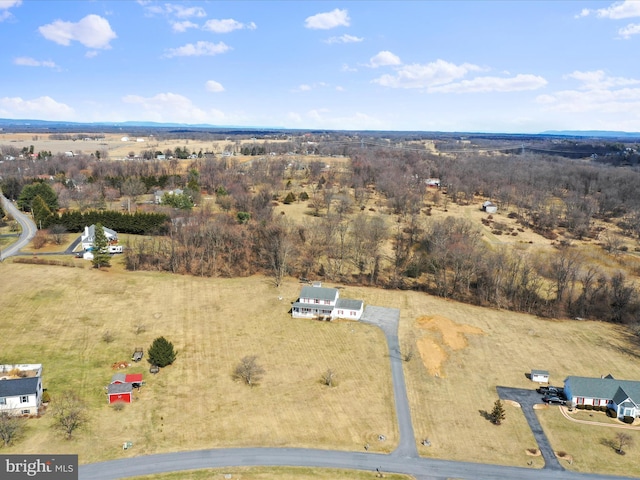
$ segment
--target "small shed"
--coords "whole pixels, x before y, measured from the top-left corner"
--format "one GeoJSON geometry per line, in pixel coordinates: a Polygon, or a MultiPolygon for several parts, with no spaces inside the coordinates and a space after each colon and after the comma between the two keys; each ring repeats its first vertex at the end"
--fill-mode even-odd
{"type": "Polygon", "coordinates": [[[108,398],[108,403],[111,404],[118,402],[130,403],[132,402],[133,388],[131,383],[113,383],[108,386],[107,390],[108,398]]]}
{"type": "Polygon", "coordinates": [[[531,371],[531,381],[541,383],[549,383],[549,372],[545,370],[541,370],[533,369],[531,371]]]}
{"type": "Polygon", "coordinates": [[[497,212],[498,207],[493,202],[489,201],[485,201],[482,206],[482,210],[488,213],[492,214],[497,212]]]}

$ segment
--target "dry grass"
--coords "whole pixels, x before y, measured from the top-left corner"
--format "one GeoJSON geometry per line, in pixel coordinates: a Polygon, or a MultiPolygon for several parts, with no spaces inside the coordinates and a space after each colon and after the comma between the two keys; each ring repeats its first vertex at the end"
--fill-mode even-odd
{"type": "MultiPolygon", "coordinates": [[[[240,468],[210,469],[149,476],[133,477],[137,480],[220,480],[228,478],[236,480],[271,480],[275,478],[279,480],[333,480],[338,479],[361,480],[368,480],[375,478],[375,472],[356,470],[347,470],[305,467],[253,467],[251,468],[240,468]]],[[[408,475],[384,473],[384,478],[392,480],[409,480],[415,478],[408,475]]]]}
{"type": "MultiPolygon", "coordinates": [[[[368,441],[374,451],[390,451],[397,443],[390,374],[383,335],[379,330],[359,323],[323,323],[289,318],[289,301],[296,300],[300,285],[292,281],[277,290],[263,277],[227,280],[215,280],[150,273],[130,273],[22,265],[4,262],[1,277],[15,279],[0,293],[0,312],[11,312],[0,326],[0,335],[7,340],[1,353],[3,362],[43,362],[45,386],[54,398],[70,388],[80,393],[90,405],[92,423],[71,442],[60,442],[48,427],[52,420],[47,416],[29,422],[29,440],[20,443],[6,452],[78,452],[82,462],[167,451],[230,446],[289,446],[361,450],[368,441]],[[107,405],[104,388],[113,373],[110,364],[129,358],[135,346],[149,346],[154,337],[164,334],[179,351],[176,363],[154,376],[145,373],[146,383],[134,403],[117,412],[107,405]],[[254,353],[267,372],[260,386],[251,388],[233,381],[230,374],[241,357],[254,353]],[[319,378],[329,367],[337,373],[338,385],[332,389],[322,385],[319,378]],[[134,449],[123,453],[120,445],[127,440],[134,441],[134,449]],[[116,337],[110,344],[101,340],[106,329],[116,337]],[[146,324],[146,332],[136,336],[134,331],[137,324],[146,324]],[[372,441],[379,433],[387,436],[387,442],[372,441]]],[[[131,372],[147,371],[145,364],[131,366],[131,372]]]]}
{"type": "Polygon", "coordinates": [[[572,458],[572,462],[562,461],[564,468],[581,472],[599,472],[630,477],[640,476],[640,466],[637,461],[637,453],[640,448],[640,430],[624,430],[603,426],[594,426],[572,422],[563,417],[558,408],[547,408],[536,412],[555,452],[564,452],[572,458]],[[632,436],[635,445],[626,447],[627,455],[621,456],[615,452],[615,433],[622,431],[632,436]]]}

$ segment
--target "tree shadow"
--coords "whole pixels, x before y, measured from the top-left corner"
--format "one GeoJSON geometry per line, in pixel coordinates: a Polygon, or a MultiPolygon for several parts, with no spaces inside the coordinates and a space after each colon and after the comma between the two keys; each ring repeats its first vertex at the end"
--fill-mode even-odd
{"type": "Polygon", "coordinates": [[[491,414],[485,410],[478,410],[479,414],[486,420],[492,423],[494,423],[491,414]]]}
{"type": "Polygon", "coordinates": [[[528,372],[524,374],[527,379],[530,380],[531,380],[532,376],[531,378],[531,373],[528,372]]]}
{"type": "Polygon", "coordinates": [[[612,449],[617,452],[618,450],[618,445],[614,440],[607,438],[601,438],[600,440],[600,444],[604,446],[612,449]]]}

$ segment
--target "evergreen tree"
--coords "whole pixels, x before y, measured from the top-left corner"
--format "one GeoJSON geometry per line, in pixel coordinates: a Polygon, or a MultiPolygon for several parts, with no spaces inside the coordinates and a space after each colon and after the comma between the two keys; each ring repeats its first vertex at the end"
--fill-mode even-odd
{"type": "Polygon", "coordinates": [[[36,196],[40,196],[44,201],[52,212],[58,210],[58,200],[55,192],[50,185],[41,182],[37,182],[30,185],[26,185],[22,190],[18,198],[17,203],[18,207],[25,211],[31,211],[32,203],[36,196]]]}
{"type": "Polygon", "coordinates": [[[496,425],[500,425],[505,418],[505,413],[504,406],[499,398],[494,404],[493,409],[490,414],[491,421],[496,425]]]}
{"type": "Polygon", "coordinates": [[[31,208],[34,221],[38,229],[46,228],[53,215],[48,205],[40,195],[38,195],[33,199],[31,208]]]}
{"type": "Polygon", "coordinates": [[[108,240],[104,231],[104,229],[101,223],[95,223],[95,236],[93,244],[93,258],[92,262],[94,267],[97,268],[110,265],[110,256],[108,252],[108,240]]]}
{"type": "Polygon", "coordinates": [[[164,367],[173,363],[175,360],[177,354],[174,350],[173,344],[163,337],[158,337],[153,342],[148,351],[148,360],[150,363],[159,367],[164,367]]]}

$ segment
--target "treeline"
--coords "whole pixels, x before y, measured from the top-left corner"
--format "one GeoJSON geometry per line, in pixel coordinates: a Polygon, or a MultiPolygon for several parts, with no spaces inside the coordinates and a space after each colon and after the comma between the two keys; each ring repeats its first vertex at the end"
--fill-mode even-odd
{"type": "Polygon", "coordinates": [[[62,213],[55,213],[47,217],[46,221],[44,220],[41,228],[48,228],[54,225],[63,225],[68,232],[82,232],[85,226],[89,226],[93,224],[100,223],[120,233],[143,235],[163,234],[167,232],[170,221],[170,217],[164,214],[158,213],[134,212],[129,214],[115,211],[90,211],[86,212],[72,211],[66,211],[62,213]]]}
{"type": "Polygon", "coordinates": [[[383,214],[342,215],[334,213],[318,218],[317,222],[293,223],[280,216],[268,223],[251,221],[242,224],[232,214],[207,214],[202,212],[174,225],[168,235],[138,241],[126,254],[127,267],[132,270],[149,269],[204,276],[248,276],[260,271],[271,276],[278,285],[286,275],[344,283],[417,290],[465,302],[545,316],[596,319],[618,323],[636,323],[640,312],[640,305],[636,286],[622,271],[595,266],[574,247],[558,246],[557,251],[545,254],[523,252],[504,247],[488,249],[477,228],[467,220],[450,217],[440,219],[416,218],[412,228],[389,228],[383,214]],[[384,251],[387,242],[393,242],[392,255],[384,251]]]}

